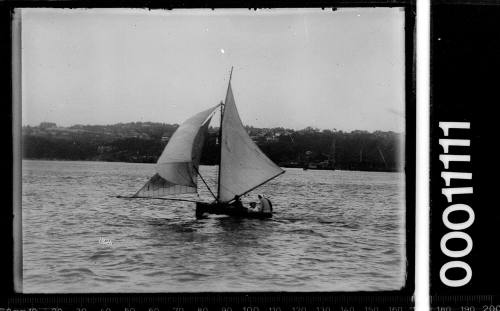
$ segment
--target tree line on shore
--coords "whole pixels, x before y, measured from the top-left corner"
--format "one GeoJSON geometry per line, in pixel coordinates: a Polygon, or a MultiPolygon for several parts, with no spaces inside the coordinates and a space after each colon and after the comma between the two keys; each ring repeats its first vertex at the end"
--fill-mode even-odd
{"type": "MultiPolygon", "coordinates": [[[[271,160],[283,167],[299,167],[313,169],[332,169],[382,171],[402,171],[404,167],[404,159],[402,151],[404,147],[404,134],[387,131],[368,132],[359,130],[348,132],[333,130],[321,130],[310,127],[300,130],[280,128],[264,128],[246,127],[249,135],[271,160]]],[[[134,162],[155,163],[178,125],[146,122],[134,122],[111,125],[77,125],[69,127],[58,127],[53,123],[43,123],[38,126],[22,126],[23,159],[76,160],[134,162]]],[[[202,153],[201,164],[214,165],[218,163],[219,156],[218,137],[218,128],[211,128],[202,153]]]]}

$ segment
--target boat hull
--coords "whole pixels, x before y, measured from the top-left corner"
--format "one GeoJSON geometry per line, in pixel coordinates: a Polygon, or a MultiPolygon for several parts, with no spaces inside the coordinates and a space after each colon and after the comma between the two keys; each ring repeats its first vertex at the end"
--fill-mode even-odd
{"type": "Polygon", "coordinates": [[[214,203],[196,202],[196,218],[204,218],[206,214],[227,215],[234,217],[243,218],[252,218],[263,219],[272,217],[272,213],[250,212],[245,208],[237,208],[232,205],[228,204],[214,203]]]}

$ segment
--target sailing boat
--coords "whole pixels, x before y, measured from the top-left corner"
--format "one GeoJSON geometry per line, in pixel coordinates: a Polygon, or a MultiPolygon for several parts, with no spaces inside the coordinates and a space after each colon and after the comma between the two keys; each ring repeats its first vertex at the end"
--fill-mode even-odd
{"type": "Polygon", "coordinates": [[[203,217],[205,213],[222,214],[241,217],[271,217],[260,213],[250,213],[246,209],[236,208],[242,203],[237,199],[285,172],[265,155],[251,139],[245,129],[239,116],[231,87],[232,67],[230,76],[225,101],[213,107],[196,114],[182,123],[172,136],[162,153],[156,164],[156,174],[133,196],[128,198],[154,198],[196,202],[196,218],[203,217]],[[217,109],[221,110],[219,136],[220,159],[219,160],[217,190],[215,194],[205,181],[199,170],[199,167],[203,144],[208,133],[208,126],[217,109]],[[214,198],[213,202],[204,202],[180,199],[168,197],[174,195],[198,192],[198,178],[199,176],[214,198]]]}

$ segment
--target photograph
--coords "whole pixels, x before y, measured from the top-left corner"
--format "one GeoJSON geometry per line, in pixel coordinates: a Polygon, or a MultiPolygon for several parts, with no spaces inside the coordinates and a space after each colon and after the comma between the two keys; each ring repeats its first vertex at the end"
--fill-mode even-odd
{"type": "Polygon", "coordinates": [[[47,8],[18,8],[14,13],[19,44],[12,57],[18,61],[19,106],[16,128],[20,142],[20,206],[21,280],[23,293],[173,293],[368,292],[399,291],[406,286],[409,272],[407,216],[408,212],[407,176],[410,165],[405,150],[414,137],[407,133],[408,105],[407,57],[404,7],[348,7],[340,8],[219,9],[47,8]]]}

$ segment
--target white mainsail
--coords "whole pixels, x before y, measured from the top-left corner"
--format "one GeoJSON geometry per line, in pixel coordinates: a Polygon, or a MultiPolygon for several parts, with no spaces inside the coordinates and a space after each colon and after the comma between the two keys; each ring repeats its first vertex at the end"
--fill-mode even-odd
{"type": "Polygon", "coordinates": [[[208,131],[208,126],[211,119],[211,115],[220,105],[216,106],[201,112],[188,119],[175,131],[156,164],[156,173],[133,197],[161,197],[166,195],[190,193],[197,193],[197,177],[202,148],[208,131]]]}
{"type": "Polygon", "coordinates": [[[231,87],[231,82],[229,82],[225,103],[222,125],[221,152],[219,184],[219,192],[218,196],[219,202],[227,202],[233,199],[236,195],[240,195],[244,194],[275,177],[285,172],[267,157],[250,138],[242,123],[237,110],[231,87]]]}

